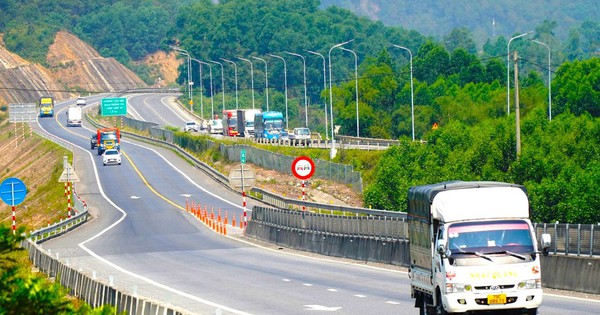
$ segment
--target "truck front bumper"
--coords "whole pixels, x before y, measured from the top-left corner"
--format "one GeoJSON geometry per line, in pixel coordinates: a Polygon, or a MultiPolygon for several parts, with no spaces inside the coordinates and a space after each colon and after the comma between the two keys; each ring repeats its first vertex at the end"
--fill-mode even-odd
{"type": "Polygon", "coordinates": [[[524,309],[538,308],[541,304],[543,294],[542,289],[531,289],[527,290],[517,290],[488,293],[475,293],[471,292],[461,293],[449,293],[442,296],[442,301],[447,312],[458,313],[470,311],[491,310],[524,309]],[[498,294],[506,294],[506,304],[491,304],[487,302],[490,301],[489,297],[498,294]]]}

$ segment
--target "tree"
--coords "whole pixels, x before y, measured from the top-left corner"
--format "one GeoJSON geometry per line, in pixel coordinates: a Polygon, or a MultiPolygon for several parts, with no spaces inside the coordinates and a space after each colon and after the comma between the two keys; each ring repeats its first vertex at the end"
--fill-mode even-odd
{"type": "Polygon", "coordinates": [[[467,28],[463,27],[461,28],[455,28],[448,34],[444,36],[443,40],[445,47],[448,51],[453,51],[459,48],[461,48],[471,54],[477,54],[477,47],[473,37],[472,32],[467,28]]]}
{"type": "Polygon", "coordinates": [[[569,111],[576,115],[580,115],[587,112],[594,117],[600,117],[600,91],[598,88],[598,82],[600,82],[600,58],[593,58],[588,60],[582,61],[567,62],[558,68],[557,72],[552,84],[553,97],[556,105],[553,109],[557,114],[567,111],[569,111]]]}

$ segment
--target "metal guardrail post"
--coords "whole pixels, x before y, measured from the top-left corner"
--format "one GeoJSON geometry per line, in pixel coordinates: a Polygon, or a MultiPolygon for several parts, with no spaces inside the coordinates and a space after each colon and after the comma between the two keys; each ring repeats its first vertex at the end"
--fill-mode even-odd
{"type": "Polygon", "coordinates": [[[554,254],[557,254],[557,250],[558,238],[557,227],[558,223],[555,223],[554,226],[554,241],[555,239],[554,246],[554,254]]]}
{"type": "Polygon", "coordinates": [[[581,251],[581,224],[578,224],[577,229],[577,256],[580,256],[581,251]]]}
{"type": "Polygon", "coordinates": [[[593,255],[594,243],[594,226],[595,225],[591,224],[590,233],[590,257],[594,256],[593,255]]]}
{"type": "Polygon", "coordinates": [[[566,223],[565,232],[565,254],[568,255],[569,253],[570,246],[569,245],[570,238],[569,231],[569,223],[566,223]]]}

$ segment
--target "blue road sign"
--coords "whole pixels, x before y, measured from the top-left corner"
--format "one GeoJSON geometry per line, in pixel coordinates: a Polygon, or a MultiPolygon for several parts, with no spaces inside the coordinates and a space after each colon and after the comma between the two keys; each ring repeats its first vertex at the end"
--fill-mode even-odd
{"type": "Polygon", "coordinates": [[[18,205],[24,201],[27,192],[25,184],[21,180],[17,178],[11,177],[3,181],[0,185],[0,196],[3,201],[10,206],[14,206],[18,205]]]}

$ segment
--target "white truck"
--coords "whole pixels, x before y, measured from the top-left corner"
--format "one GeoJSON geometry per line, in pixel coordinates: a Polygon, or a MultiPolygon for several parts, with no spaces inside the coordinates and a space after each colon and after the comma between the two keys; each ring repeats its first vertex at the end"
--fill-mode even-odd
{"type": "Polygon", "coordinates": [[[241,136],[246,137],[254,137],[254,119],[255,115],[261,113],[261,109],[238,109],[237,112],[238,121],[237,119],[238,129],[241,136]]]}
{"type": "MultiPolygon", "coordinates": [[[[474,182],[453,181],[435,184],[411,187],[408,193],[408,224],[410,244],[410,262],[411,294],[421,314],[445,314],[499,310],[503,312],[514,311],[535,314],[542,301],[540,258],[535,234],[529,218],[529,203],[526,189],[520,185],[497,182],[474,182]]],[[[550,235],[543,233],[541,246],[545,255],[550,245],[550,235]]]]}
{"type": "Polygon", "coordinates": [[[82,126],[82,108],[77,106],[69,106],[67,109],[66,113],[67,117],[67,126],[82,126]]]}

